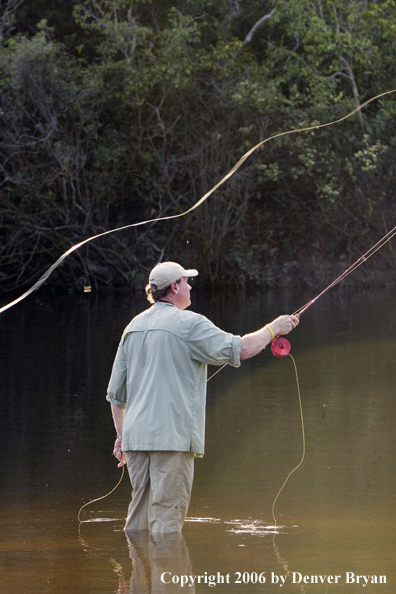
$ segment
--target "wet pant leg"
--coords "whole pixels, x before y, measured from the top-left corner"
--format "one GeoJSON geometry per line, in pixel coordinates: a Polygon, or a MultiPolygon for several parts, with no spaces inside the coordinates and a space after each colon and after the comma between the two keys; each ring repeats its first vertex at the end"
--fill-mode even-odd
{"type": "Polygon", "coordinates": [[[126,531],[148,530],[153,533],[162,534],[168,533],[181,532],[186,516],[191,497],[194,469],[194,454],[190,452],[157,451],[149,452],[126,452],[128,469],[133,489],[125,527],[126,531]]]}
{"type": "Polygon", "coordinates": [[[125,530],[129,529],[135,531],[148,530],[148,511],[150,488],[150,474],[149,476],[150,459],[149,452],[140,451],[138,452],[126,452],[127,463],[127,467],[132,487],[132,499],[129,505],[125,530]]]}

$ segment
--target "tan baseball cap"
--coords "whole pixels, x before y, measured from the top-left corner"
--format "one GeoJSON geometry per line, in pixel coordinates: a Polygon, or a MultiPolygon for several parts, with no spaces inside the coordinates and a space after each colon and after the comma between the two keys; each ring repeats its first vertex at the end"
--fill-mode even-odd
{"type": "Polygon", "coordinates": [[[163,262],[154,267],[149,276],[149,284],[154,284],[159,291],[182,277],[194,277],[198,275],[198,271],[194,269],[184,269],[180,264],[173,262],[163,262]]]}

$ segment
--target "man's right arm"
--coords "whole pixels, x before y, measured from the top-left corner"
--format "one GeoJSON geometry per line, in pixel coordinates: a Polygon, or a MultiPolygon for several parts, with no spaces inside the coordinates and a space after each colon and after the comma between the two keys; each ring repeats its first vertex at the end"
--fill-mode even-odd
{"type": "Polygon", "coordinates": [[[240,359],[242,360],[250,358],[261,352],[271,341],[274,336],[287,334],[297,326],[299,322],[298,316],[288,315],[284,315],[279,317],[266,326],[255,332],[243,336],[241,340],[241,350],[240,359]]]}
{"type": "Polygon", "coordinates": [[[126,389],[126,362],[125,353],[121,341],[118,348],[116,356],[114,361],[106,398],[111,403],[111,411],[117,435],[113,450],[114,455],[119,461],[118,467],[126,463],[126,457],[122,450],[122,443],[123,427],[125,412],[125,407],[127,398],[126,389]]]}

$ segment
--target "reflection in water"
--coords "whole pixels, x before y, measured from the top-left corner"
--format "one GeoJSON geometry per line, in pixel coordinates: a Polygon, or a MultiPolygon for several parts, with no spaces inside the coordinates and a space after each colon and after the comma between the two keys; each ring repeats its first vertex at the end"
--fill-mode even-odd
{"type": "MultiPolygon", "coordinates": [[[[266,352],[235,370],[226,368],[210,381],[207,411],[206,455],[196,462],[194,485],[188,519],[183,529],[184,544],[174,558],[193,575],[230,575],[230,583],[217,586],[226,594],[244,592],[298,594],[303,586],[308,594],[342,594],[362,588],[361,584],[345,586],[345,573],[386,575],[388,582],[366,589],[373,594],[393,594],[395,590],[395,461],[396,317],[394,292],[336,296],[319,303],[304,316],[292,340],[292,350],[298,366],[307,442],[305,462],[288,482],[275,506],[281,529],[274,537],[270,506],[285,477],[301,458],[301,431],[294,373],[290,361],[276,359],[266,352]],[[292,582],[295,571],[303,576],[341,574],[340,584],[292,582]],[[267,583],[235,584],[239,571],[254,579],[264,571],[267,583]],[[288,576],[283,587],[271,583],[271,574],[288,576]]],[[[112,455],[114,432],[105,392],[120,332],[133,314],[128,299],[94,300],[92,295],[86,299],[28,301],[0,317],[0,365],[2,412],[0,419],[0,593],[7,594],[109,594],[137,589],[164,585],[167,592],[186,592],[179,585],[158,583],[162,544],[133,542],[129,550],[123,530],[125,507],[130,498],[130,484],[125,479],[111,496],[83,510],[79,540],[77,514],[84,501],[109,492],[121,476],[112,455]]],[[[280,303],[276,296],[247,298],[241,305],[229,294],[226,300],[206,301],[195,308],[232,333],[245,333],[284,311],[292,311],[307,298],[294,297],[280,303]]],[[[195,584],[197,594],[208,590],[208,584],[195,584]]],[[[164,563],[164,571],[172,571],[172,559],[164,563]]]]}
{"type": "MultiPolygon", "coordinates": [[[[276,543],[276,535],[273,535],[272,542],[272,544],[275,556],[278,562],[282,567],[283,571],[285,572],[285,576],[287,576],[292,582],[292,572],[289,567],[289,565],[286,559],[281,556],[280,550],[276,543]]],[[[305,589],[303,584],[299,584],[298,589],[303,593],[305,593],[305,589]]],[[[283,581],[286,581],[286,577],[285,580],[283,581]]]]}
{"type": "MultiPolygon", "coordinates": [[[[89,540],[80,535],[79,539],[83,549],[88,556],[94,558],[103,558],[117,576],[118,582],[117,594],[160,594],[166,592],[175,592],[182,588],[188,588],[188,592],[194,592],[221,584],[230,587],[237,583],[242,583],[246,589],[261,584],[275,584],[281,587],[288,586],[293,591],[306,592],[304,584],[297,582],[289,563],[281,552],[281,548],[278,542],[279,534],[273,532],[274,526],[266,526],[259,520],[248,519],[244,520],[238,519],[222,523],[232,528],[226,528],[227,533],[236,535],[247,534],[257,537],[266,537],[265,546],[271,545],[274,558],[279,566],[272,564],[272,571],[249,572],[239,571],[207,571],[197,572],[192,565],[190,554],[183,534],[152,534],[147,531],[125,533],[126,543],[124,540],[132,565],[125,564],[125,559],[119,560],[113,556],[112,546],[108,538],[102,539],[103,535],[91,533],[89,540]]],[[[188,521],[203,524],[220,524],[221,519],[203,518],[188,518],[188,521]]],[[[250,546],[247,544],[239,544],[238,546],[250,546]]],[[[121,551],[117,548],[118,556],[121,551]]]]}
{"type": "MultiPolygon", "coordinates": [[[[129,594],[147,594],[169,592],[169,584],[181,584],[182,577],[187,577],[189,581],[189,592],[195,592],[195,586],[188,577],[193,575],[189,553],[184,538],[183,534],[153,534],[146,532],[128,532],[127,537],[129,552],[132,562],[132,571],[129,590],[129,594]]],[[[119,594],[123,594],[127,591],[120,584],[119,594]]]]}
{"type": "Polygon", "coordinates": [[[210,523],[216,523],[221,522],[221,520],[217,518],[199,517],[186,517],[186,522],[206,523],[212,524],[210,523]]]}
{"type": "Polygon", "coordinates": [[[237,519],[235,520],[227,521],[226,524],[227,524],[233,527],[227,530],[227,531],[231,533],[240,534],[252,534],[261,535],[274,534],[274,532],[279,532],[286,527],[278,525],[269,525],[261,520],[254,520],[250,519],[246,520],[237,519]]]}
{"type": "MultiPolygon", "coordinates": [[[[188,580],[188,592],[195,592],[195,584],[192,578],[193,572],[189,552],[183,534],[153,534],[146,531],[125,533],[124,545],[127,549],[131,562],[128,566],[125,562],[125,558],[120,559],[113,556],[112,547],[108,540],[101,541],[91,533],[89,540],[80,535],[79,539],[83,549],[87,555],[94,558],[101,557],[107,561],[118,578],[118,585],[117,594],[153,594],[172,591],[172,587],[186,585],[188,580]]],[[[119,551],[119,547],[117,551],[120,558],[119,551]]]]}

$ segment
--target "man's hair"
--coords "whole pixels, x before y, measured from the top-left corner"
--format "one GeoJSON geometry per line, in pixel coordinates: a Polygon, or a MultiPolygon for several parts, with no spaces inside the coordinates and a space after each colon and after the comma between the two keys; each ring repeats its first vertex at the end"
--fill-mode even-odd
{"type": "MultiPolygon", "coordinates": [[[[148,301],[152,304],[166,297],[169,293],[171,289],[171,284],[170,284],[162,289],[157,289],[157,285],[153,284],[147,284],[145,288],[146,294],[148,301]]],[[[181,282],[182,278],[177,279],[179,280],[173,281],[179,284],[181,282]]]]}

